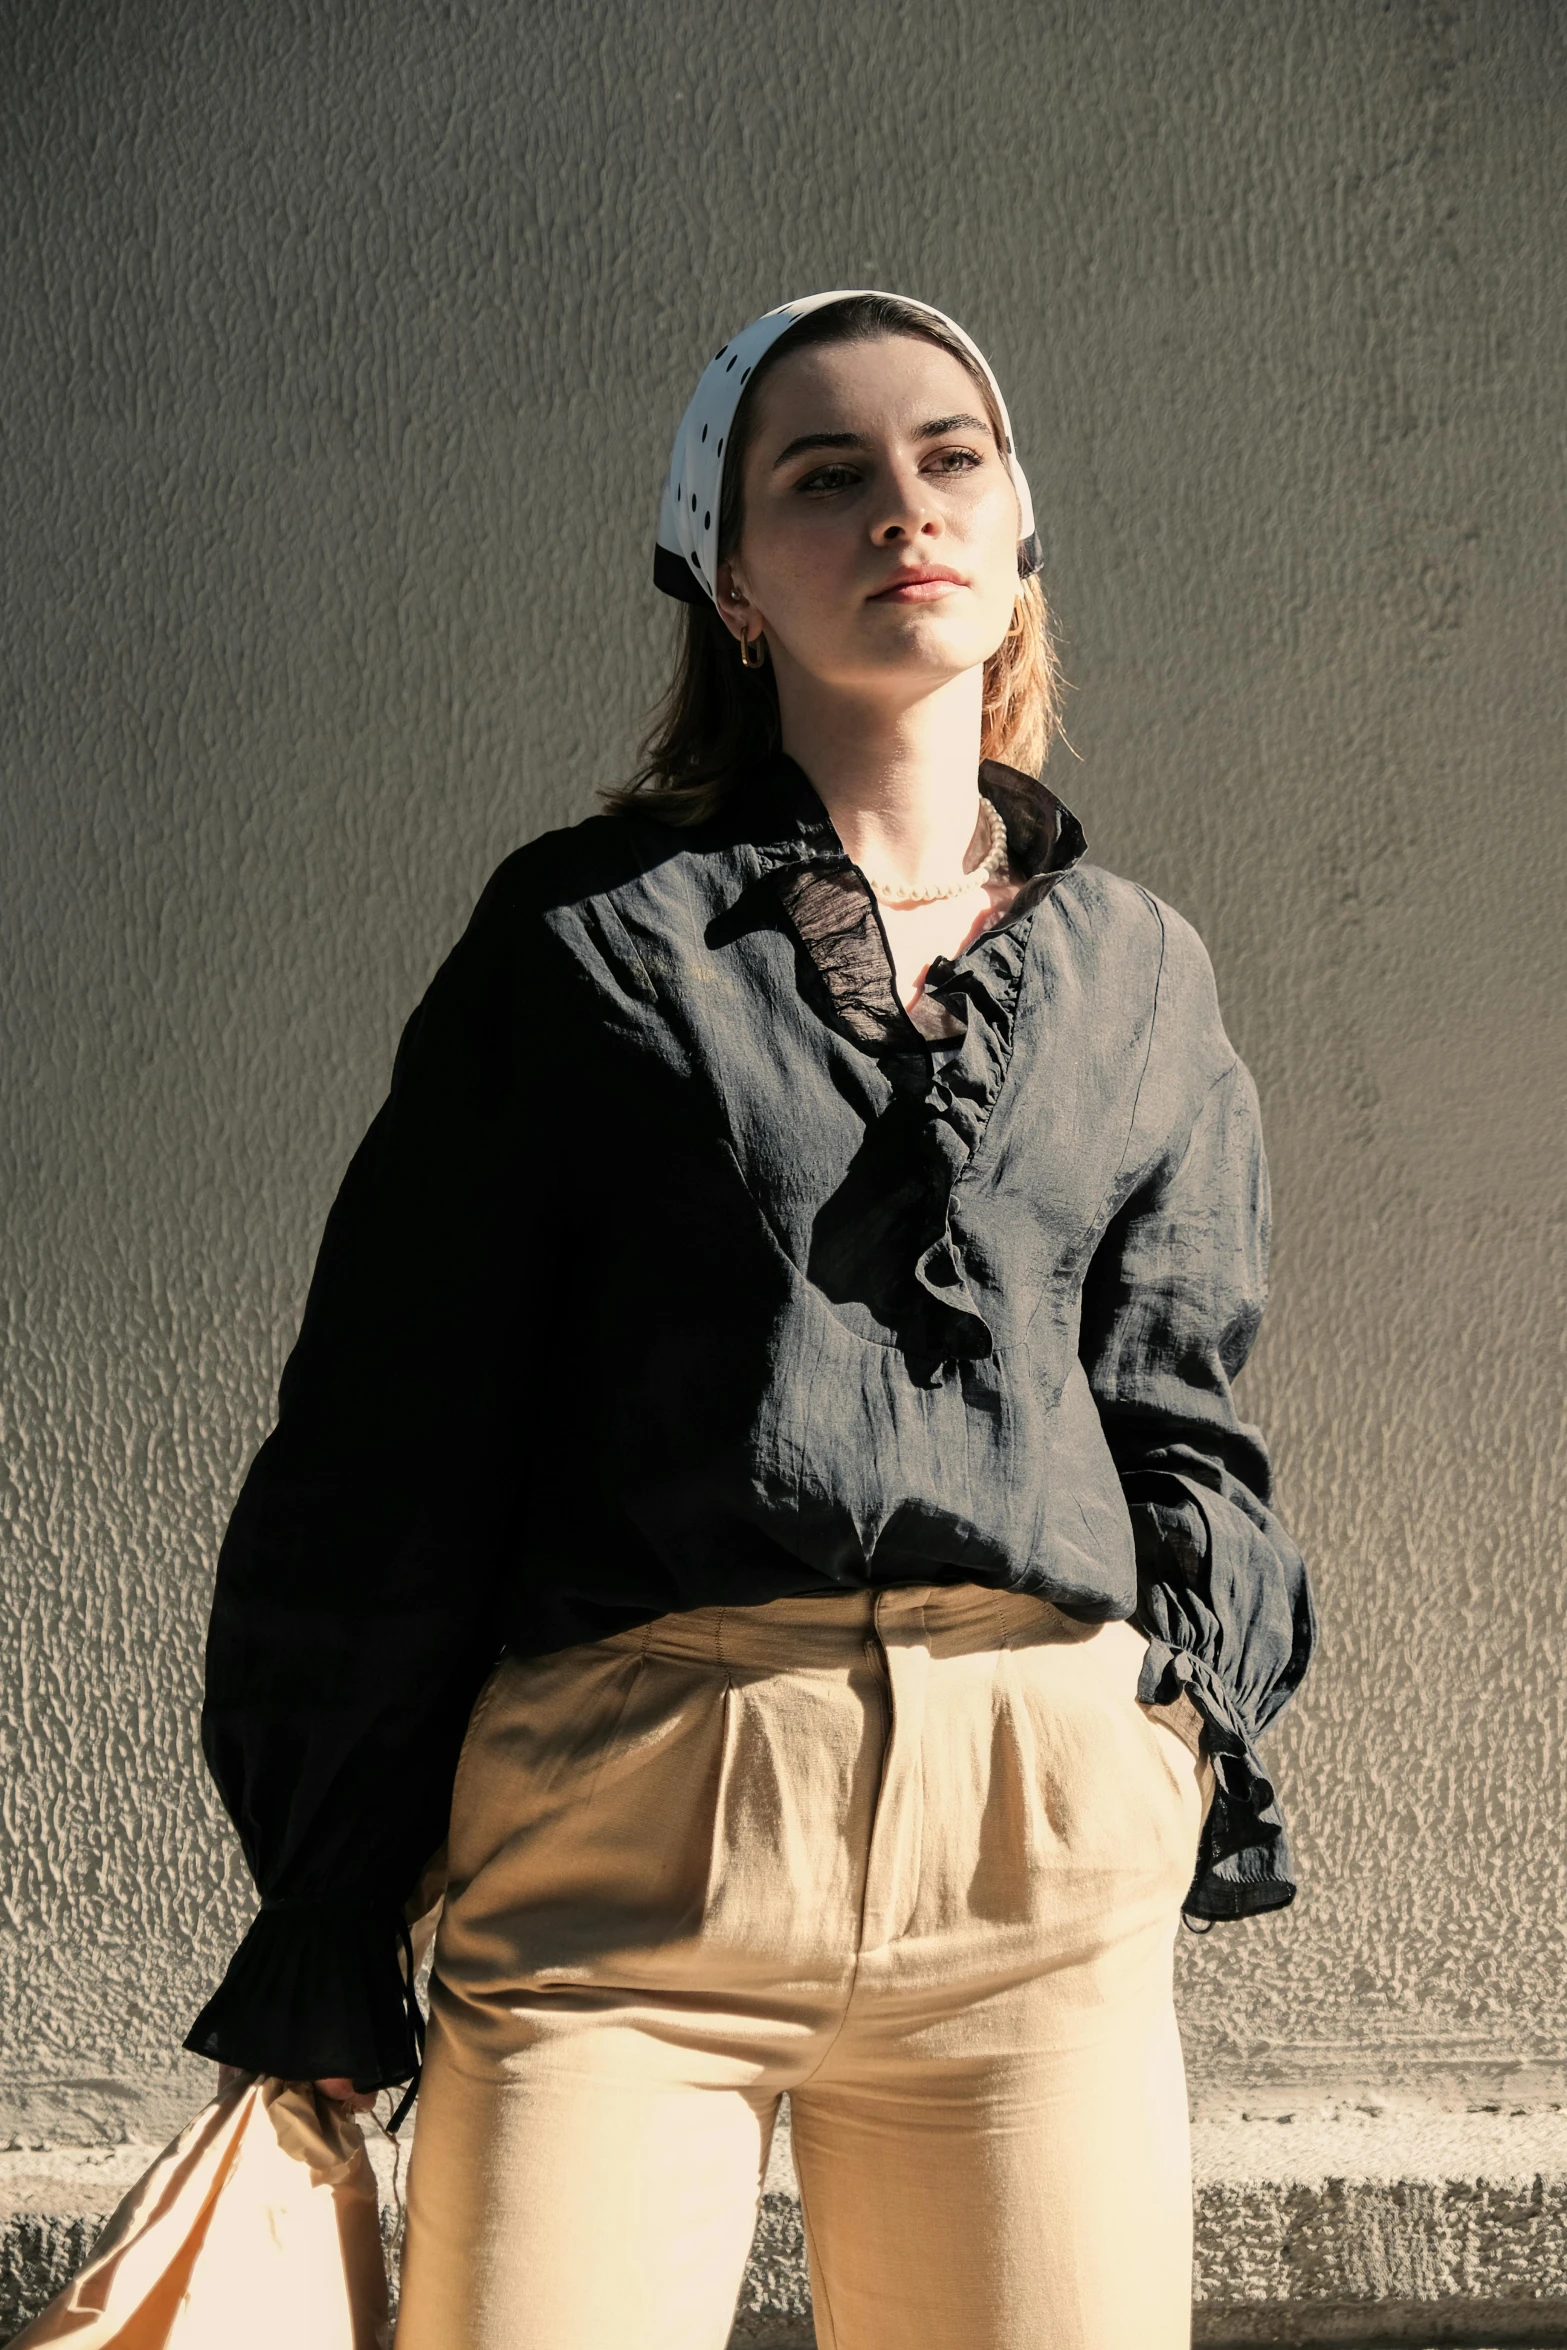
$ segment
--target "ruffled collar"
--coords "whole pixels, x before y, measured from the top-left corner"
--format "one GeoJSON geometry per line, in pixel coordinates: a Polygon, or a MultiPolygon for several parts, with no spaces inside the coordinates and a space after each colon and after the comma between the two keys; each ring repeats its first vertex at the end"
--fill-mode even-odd
{"type": "Polygon", "coordinates": [[[1082,858],[1086,844],[1079,820],[1043,782],[995,760],[980,763],[979,785],[1006,825],[1009,864],[1027,877],[1007,910],[956,960],[938,956],[912,1013],[902,1006],[880,913],[865,878],[849,857],[810,779],[794,759],[779,751],[748,780],[742,792],[743,831],[777,890],[783,908],[822,982],[836,1022],[861,1048],[874,1052],[905,1051],[955,1037],[966,1024],[973,981],[980,978],[983,950],[1025,922],[1059,877],[1082,858]]]}
{"type": "MultiPolygon", "coordinates": [[[[757,764],[730,802],[739,819],[738,831],[771,863],[791,856],[847,858],[824,805],[802,766],[781,750],[757,764]]],[[[1032,877],[1064,868],[1081,857],[1087,845],[1078,819],[1043,781],[998,761],[980,762],[979,786],[997,807],[1007,825],[1009,854],[1014,869],[1032,877]]]]}
{"type": "Polygon", "coordinates": [[[990,1354],[994,1340],[951,1223],[953,1186],[971,1162],[1009,1069],[1032,918],[1046,895],[1081,858],[1086,845],[1078,820],[1042,782],[996,762],[982,762],[978,782],[1006,824],[1010,862],[1027,877],[1007,910],[955,958],[936,957],[912,1013],[903,1006],[878,905],[860,869],[852,863],[809,779],[793,760],[780,753],[745,793],[745,833],[805,957],[821,1017],[877,1062],[890,1090],[886,1111],[903,1155],[905,1180],[919,1206],[892,1231],[881,1218],[841,1212],[835,1242],[862,1270],[890,1248],[900,1261],[885,1268],[893,1322],[915,1379],[938,1385],[954,1363],[990,1354]]]}

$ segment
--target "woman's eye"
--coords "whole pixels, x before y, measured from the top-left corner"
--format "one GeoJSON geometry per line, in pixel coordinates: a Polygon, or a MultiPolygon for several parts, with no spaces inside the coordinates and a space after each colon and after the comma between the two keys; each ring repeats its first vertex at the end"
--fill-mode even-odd
{"type": "MultiPolygon", "coordinates": [[[[819,466],[800,478],[796,485],[797,491],[807,494],[829,494],[856,486],[862,478],[860,470],[851,464],[838,463],[819,466]]],[[[937,450],[924,460],[923,470],[940,474],[957,474],[972,470],[984,463],[981,452],[959,446],[937,450]]]]}

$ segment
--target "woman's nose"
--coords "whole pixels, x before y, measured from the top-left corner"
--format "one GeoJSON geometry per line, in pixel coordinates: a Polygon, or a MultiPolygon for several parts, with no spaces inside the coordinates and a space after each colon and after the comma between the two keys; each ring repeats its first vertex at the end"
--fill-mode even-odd
{"type": "Polygon", "coordinates": [[[890,544],[922,534],[927,531],[940,532],[940,519],[922,504],[910,501],[889,509],[873,533],[879,544],[890,544]]]}

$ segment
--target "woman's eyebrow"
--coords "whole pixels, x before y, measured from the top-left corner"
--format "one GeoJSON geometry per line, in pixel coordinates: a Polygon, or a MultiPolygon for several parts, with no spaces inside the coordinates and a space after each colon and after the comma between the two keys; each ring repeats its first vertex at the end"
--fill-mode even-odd
{"type": "MultiPolygon", "coordinates": [[[[774,471],[806,451],[828,449],[859,449],[867,446],[863,436],[848,432],[822,432],[799,436],[788,444],[774,461],[774,471]]],[[[959,413],[929,421],[916,429],[912,437],[921,441],[939,437],[956,430],[974,430],[987,433],[990,428],[984,420],[971,414],[959,413]]]]}

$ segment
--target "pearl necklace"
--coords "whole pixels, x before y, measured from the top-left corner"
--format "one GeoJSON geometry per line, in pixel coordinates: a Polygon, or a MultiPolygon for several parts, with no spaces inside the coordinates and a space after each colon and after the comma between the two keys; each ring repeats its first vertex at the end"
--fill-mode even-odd
{"type": "Polygon", "coordinates": [[[1006,870],[1008,845],[1004,824],[992,802],[981,794],[979,801],[980,823],[986,834],[985,853],[976,868],[963,871],[957,880],[940,886],[920,888],[873,873],[861,865],[860,870],[875,896],[913,904],[925,904],[955,898],[976,889],[1006,870]]]}

